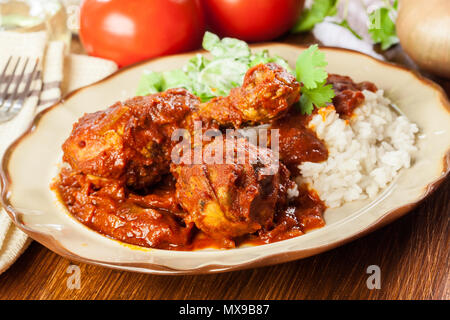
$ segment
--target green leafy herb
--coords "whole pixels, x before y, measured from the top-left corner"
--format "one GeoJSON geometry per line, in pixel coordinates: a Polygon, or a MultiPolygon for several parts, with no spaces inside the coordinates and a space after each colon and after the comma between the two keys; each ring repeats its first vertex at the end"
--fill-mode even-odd
{"type": "Polygon", "coordinates": [[[394,0],[394,2],[392,6],[394,10],[398,10],[398,0],[394,0]]]}
{"type": "Polygon", "coordinates": [[[146,95],[156,93],[161,91],[162,89],[163,78],[161,73],[150,71],[141,77],[136,94],[141,96],[142,95],[146,95]]]}
{"type": "Polygon", "coordinates": [[[336,15],[337,11],[337,6],[338,0],[315,0],[310,9],[305,9],[297,22],[291,31],[295,33],[299,32],[303,32],[311,30],[315,24],[322,22],[327,16],[332,16],[336,15]]]}
{"type": "Polygon", "coordinates": [[[396,9],[398,5],[397,2],[394,2],[393,6],[385,7],[380,8],[370,13],[369,17],[370,25],[368,30],[371,37],[374,42],[381,45],[381,49],[385,50],[389,48],[393,45],[399,42],[396,32],[396,27],[392,17],[395,13],[396,9]]]}
{"type": "Polygon", "coordinates": [[[165,72],[149,72],[143,75],[140,81],[137,92],[138,95],[145,95],[163,91],[176,87],[183,87],[199,97],[203,101],[207,101],[215,97],[228,95],[230,90],[234,87],[242,85],[243,79],[247,70],[251,67],[261,63],[265,63],[274,62],[285,68],[293,74],[293,71],[285,60],[277,56],[270,56],[267,50],[255,53],[252,53],[247,43],[238,39],[228,38],[221,39],[216,35],[206,31],[203,41],[203,48],[211,53],[212,58],[208,59],[204,56],[199,54],[189,60],[183,68],[165,72]]]}
{"type": "Polygon", "coordinates": [[[317,45],[313,45],[299,55],[296,65],[295,72],[290,68],[286,60],[277,56],[270,56],[268,50],[252,53],[247,44],[237,39],[225,38],[221,40],[214,34],[207,32],[204,37],[203,47],[211,53],[212,58],[208,59],[200,53],[190,59],[183,68],[162,72],[149,71],[143,75],[138,86],[137,95],[144,95],[156,93],[177,87],[183,87],[199,97],[204,102],[218,96],[226,96],[232,88],[242,85],[243,79],[248,69],[258,64],[274,62],[296,75],[298,81],[303,83],[301,99],[299,105],[303,113],[311,114],[315,107],[320,108],[330,102],[334,95],[331,85],[326,85],[327,75],[325,68],[327,64],[324,53],[319,51],[317,45]]]}
{"type": "Polygon", "coordinates": [[[299,105],[303,114],[311,114],[314,108],[314,106],[318,108],[322,107],[329,103],[335,95],[331,85],[326,85],[326,82],[328,75],[325,69],[327,65],[324,53],[319,51],[317,45],[313,45],[301,53],[298,58],[296,64],[296,75],[299,82],[303,83],[302,94],[299,105]]]}
{"type": "Polygon", "coordinates": [[[236,59],[241,58],[245,58],[249,57],[251,53],[247,43],[241,40],[233,38],[223,38],[222,40],[216,35],[210,32],[206,32],[202,44],[203,48],[211,53],[214,57],[219,58],[231,58],[236,59]]]}
{"type": "Polygon", "coordinates": [[[190,87],[190,80],[185,73],[181,70],[173,70],[160,73],[151,71],[142,76],[141,80],[139,83],[137,91],[137,95],[144,95],[151,94],[163,91],[172,88],[183,87],[187,88],[190,87]]]}
{"type": "Polygon", "coordinates": [[[321,83],[327,79],[327,73],[325,68],[327,64],[324,53],[318,50],[318,45],[311,45],[308,49],[303,51],[299,56],[296,63],[296,74],[298,81],[302,82],[306,88],[313,89],[317,87],[319,83],[321,83]]]}
{"type": "Polygon", "coordinates": [[[302,90],[302,94],[300,100],[300,108],[303,114],[311,114],[315,107],[319,108],[324,107],[329,103],[331,103],[332,99],[335,95],[333,90],[332,85],[325,85],[325,81],[323,84],[314,89],[308,89],[304,87],[302,90]]]}

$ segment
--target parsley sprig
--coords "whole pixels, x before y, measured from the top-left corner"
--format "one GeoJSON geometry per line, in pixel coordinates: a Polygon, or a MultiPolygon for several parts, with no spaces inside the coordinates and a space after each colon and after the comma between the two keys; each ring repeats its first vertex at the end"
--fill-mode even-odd
{"type": "Polygon", "coordinates": [[[393,18],[396,14],[398,6],[398,1],[396,0],[394,1],[393,5],[387,0],[385,6],[378,9],[369,14],[369,18],[370,24],[368,31],[374,43],[381,45],[381,49],[385,50],[398,43],[399,41],[396,32],[395,19],[393,18]]]}
{"type": "Polygon", "coordinates": [[[317,45],[311,45],[308,49],[302,52],[299,56],[296,63],[296,76],[298,81],[303,84],[301,91],[301,96],[299,105],[300,109],[303,114],[311,114],[314,109],[314,107],[319,108],[326,106],[326,104],[332,102],[332,99],[335,95],[332,85],[327,85],[326,82],[328,75],[325,69],[328,63],[326,62],[324,53],[319,51],[317,45]]]}

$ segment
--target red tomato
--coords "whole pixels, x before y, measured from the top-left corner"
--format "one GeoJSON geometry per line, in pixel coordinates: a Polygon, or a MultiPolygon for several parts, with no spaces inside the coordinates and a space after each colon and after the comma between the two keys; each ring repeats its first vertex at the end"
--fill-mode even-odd
{"type": "Polygon", "coordinates": [[[247,41],[264,41],[273,39],[283,34],[293,26],[300,14],[304,4],[304,0],[202,0],[208,22],[215,32],[222,36],[235,37],[247,41]]]}
{"type": "Polygon", "coordinates": [[[203,14],[198,0],[85,0],[82,4],[80,14],[80,38],[88,54],[112,60],[123,66],[153,57],[168,54],[191,50],[196,48],[200,45],[205,29],[203,14]]]}

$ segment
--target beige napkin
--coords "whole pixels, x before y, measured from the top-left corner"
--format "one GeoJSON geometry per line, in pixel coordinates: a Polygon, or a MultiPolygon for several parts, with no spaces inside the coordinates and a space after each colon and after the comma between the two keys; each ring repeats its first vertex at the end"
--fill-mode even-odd
{"type": "MultiPolygon", "coordinates": [[[[31,95],[27,99],[21,112],[12,120],[4,124],[0,124],[0,158],[7,147],[27,129],[36,114],[55,103],[63,96],[71,91],[104,78],[117,70],[116,64],[110,61],[86,56],[74,55],[64,56],[64,44],[58,41],[48,42],[45,32],[30,33],[26,34],[9,32],[0,32],[0,68],[1,72],[9,57],[29,57],[32,62],[39,57],[39,64],[38,71],[32,85],[31,95]]],[[[31,241],[24,233],[13,224],[4,210],[0,207],[0,273],[6,270],[20,255],[26,248],[31,241]]],[[[27,73],[31,73],[32,63],[28,64],[27,73]]],[[[12,66],[10,66],[9,75],[12,71],[12,66]]],[[[0,89],[3,89],[1,83],[0,89]]]]}

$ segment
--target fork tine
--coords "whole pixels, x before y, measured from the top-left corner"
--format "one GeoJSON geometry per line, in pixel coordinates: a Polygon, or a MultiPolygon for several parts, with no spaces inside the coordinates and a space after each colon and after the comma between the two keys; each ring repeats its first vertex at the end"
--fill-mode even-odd
{"type": "MultiPolygon", "coordinates": [[[[6,72],[10,63],[12,59],[12,56],[10,56],[5,66],[4,67],[3,71],[0,77],[0,87],[3,83],[4,79],[6,75],[6,72]]],[[[6,94],[4,97],[2,92],[0,92],[0,106],[3,105],[4,101],[5,98],[6,100],[6,94]]]]}
{"type": "Polygon", "coordinates": [[[15,102],[14,101],[9,110],[10,116],[14,116],[19,113],[23,106],[24,106],[24,102],[26,98],[30,95],[32,82],[35,80],[36,73],[39,62],[39,58],[37,58],[33,68],[33,70],[30,75],[29,75],[24,89],[20,94],[15,102]]]}
{"type": "Polygon", "coordinates": [[[31,85],[35,77],[37,69],[39,62],[39,58],[37,58],[32,72],[29,76],[25,87],[23,91],[20,95],[18,99],[19,104],[20,103],[23,103],[26,98],[28,97],[31,85]]]}
{"type": "Polygon", "coordinates": [[[24,77],[25,71],[29,61],[29,58],[27,58],[20,74],[20,76],[17,82],[14,90],[9,99],[10,105],[9,103],[9,108],[4,112],[6,112],[11,108],[19,90],[19,88],[22,83],[24,77]]]}
{"type": "MultiPolygon", "coordinates": [[[[0,123],[8,121],[14,118],[22,109],[26,98],[29,97],[32,91],[32,84],[36,77],[38,73],[39,58],[36,59],[34,65],[32,72],[27,76],[25,76],[25,73],[30,61],[30,58],[26,58],[24,65],[20,74],[16,75],[16,71],[21,60],[20,56],[15,65],[11,78],[6,85],[4,93],[0,93],[0,123]],[[6,98],[12,82],[17,75],[19,77],[12,94],[6,99],[2,100],[2,95],[4,94],[6,98]],[[20,92],[20,86],[25,82],[25,87],[23,91],[20,92]]],[[[7,66],[1,76],[3,80],[7,66]]],[[[10,58],[7,64],[9,64],[12,58],[10,58]]]]}
{"type": "Polygon", "coordinates": [[[2,108],[4,104],[7,100],[6,98],[8,94],[9,88],[14,79],[14,78],[16,71],[21,59],[19,56],[15,65],[9,81],[8,82],[3,92],[3,93],[0,94],[3,98],[4,99],[0,105],[0,109],[2,108]]]}
{"type": "Polygon", "coordinates": [[[6,74],[7,69],[12,59],[12,56],[10,56],[5,66],[4,67],[2,74],[0,76],[0,85],[1,85],[3,81],[6,74]]]}

